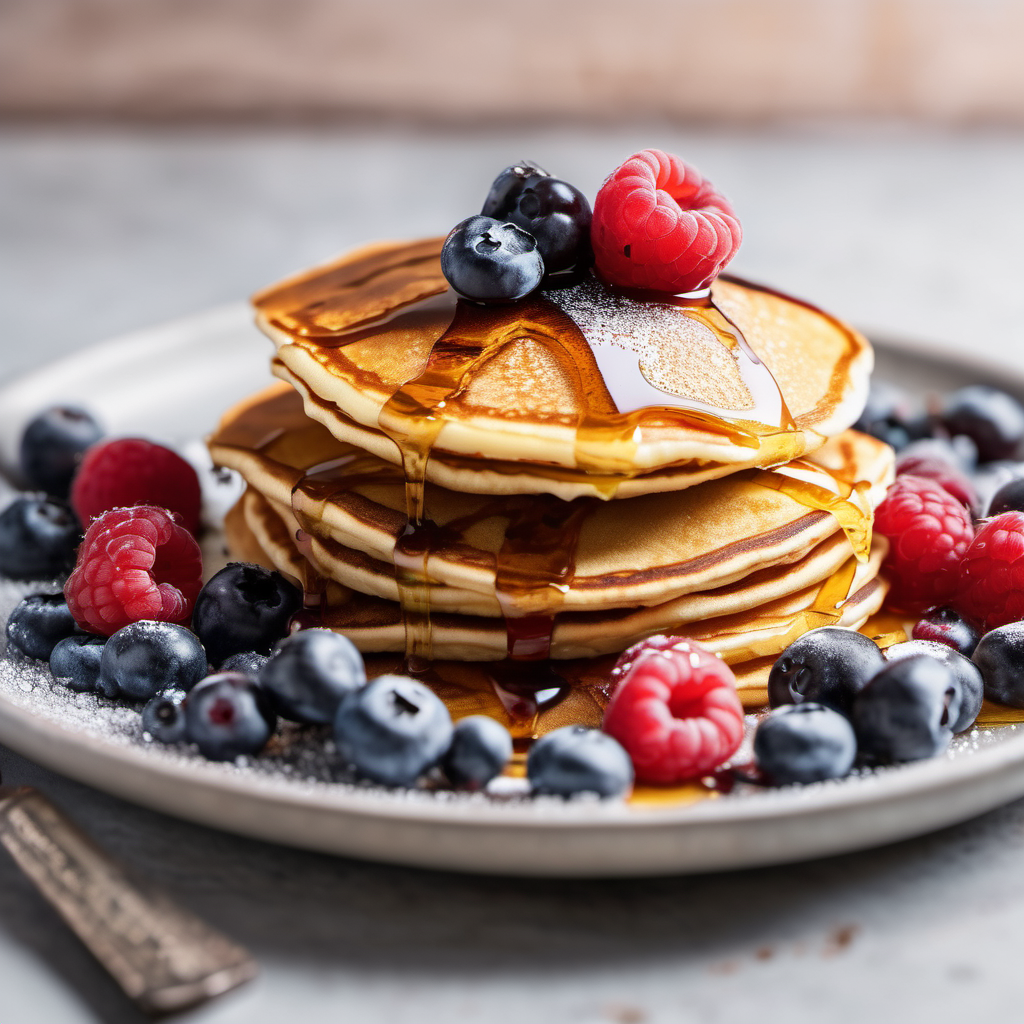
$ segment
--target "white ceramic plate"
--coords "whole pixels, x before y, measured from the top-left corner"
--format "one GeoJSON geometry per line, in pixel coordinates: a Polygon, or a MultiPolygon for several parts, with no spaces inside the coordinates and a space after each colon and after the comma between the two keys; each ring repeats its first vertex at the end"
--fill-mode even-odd
{"type": "MultiPolygon", "coordinates": [[[[52,769],[145,806],[227,830],[302,847],[398,863],[477,872],[569,876],[611,876],[704,871],[775,863],[853,850],[905,838],[957,822],[1024,795],[1024,728],[1014,726],[966,734],[947,756],[832,783],[770,791],[748,791],[684,806],[643,807],[594,801],[498,800],[449,794],[396,792],[345,783],[333,768],[322,737],[300,738],[281,752],[241,765],[214,764],[189,753],[143,742],[137,711],[73,693],[53,683],[42,669],[8,656],[0,667],[0,743],[52,769]]],[[[57,401],[81,402],[99,414],[111,434],[140,434],[181,444],[211,430],[223,408],[268,382],[269,346],[251,325],[248,310],[239,304],[96,346],[0,388],[0,463],[10,469],[20,428],[38,410],[57,401]]],[[[940,361],[911,345],[890,343],[880,347],[882,372],[920,387],[947,388],[970,379],[992,379],[988,368],[940,361]]],[[[20,595],[10,586],[0,597],[3,615],[20,595]]],[[[1001,370],[1001,386],[1022,386],[1001,370]]]]}

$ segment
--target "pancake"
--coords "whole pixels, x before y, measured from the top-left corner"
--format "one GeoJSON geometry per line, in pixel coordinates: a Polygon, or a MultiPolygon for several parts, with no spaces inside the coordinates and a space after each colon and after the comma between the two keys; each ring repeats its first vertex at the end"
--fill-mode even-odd
{"type": "MultiPolygon", "coordinates": [[[[775,566],[797,565],[817,553],[820,575],[804,578],[811,583],[837,568],[852,549],[822,546],[839,533],[841,517],[861,543],[866,543],[872,506],[880,499],[892,473],[892,450],[872,438],[850,431],[825,446],[803,463],[775,471],[750,470],[682,492],[649,495],[607,502],[581,498],[571,506],[545,495],[489,499],[427,484],[424,501],[428,517],[437,526],[424,565],[434,607],[493,616],[501,614],[499,576],[509,530],[553,516],[575,516],[569,536],[576,541],[559,605],[566,611],[660,605],[679,597],[719,588],[775,566]],[[801,472],[813,483],[804,494],[796,481],[801,472]]],[[[388,600],[399,600],[393,554],[407,527],[402,471],[340,441],[304,414],[301,399],[281,384],[239,404],[226,414],[210,443],[215,462],[237,470],[281,514],[295,512],[290,530],[300,526],[310,535],[322,575],[388,600]]]]}
{"type": "Polygon", "coordinates": [[[458,469],[458,489],[480,493],[558,493],[560,497],[614,496],[630,481],[635,493],[680,488],[745,468],[780,464],[814,450],[854,422],[863,404],[873,356],[864,338],[818,309],[754,285],[718,278],[707,301],[611,292],[593,278],[503,307],[483,307],[455,300],[439,270],[440,240],[368,247],[256,295],[257,322],[277,345],[277,372],[300,384],[307,397],[306,411],[338,436],[404,468],[410,481],[457,482],[437,475],[449,462],[458,469]]]}
{"type": "MultiPolygon", "coordinates": [[[[556,617],[551,633],[550,654],[553,659],[578,659],[619,652],[633,643],[655,633],[683,631],[732,663],[777,654],[802,631],[829,622],[856,626],[880,606],[885,587],[877,577],[885,545],[876,541],[869,561],[858,564],[851,555],[825,580],[778,596],[770,581],[758,577],[719,592],[647,608],[592,612],[563,612],[556,617]],[[689,612],[696,620],[686,621],[689,612]]],[[[406,630],[401,604],[348,589],[329,580],[321,597],[320,617],[323,625],[346,634],[363,652],[405,652],[406,630]]],[[[442,659],[489,661],[505,659],[510,644],[505,622],[497,618],[431,609],[430,618],[431,656],[442,659]]],[[[233,514],[227,525],[231,547],[245,550],[254,538],[273,565],[288,576],[306,582],[307,561],[294,544],[292,530],[251,490],[241,501],[242,515],[233,514]]]]}

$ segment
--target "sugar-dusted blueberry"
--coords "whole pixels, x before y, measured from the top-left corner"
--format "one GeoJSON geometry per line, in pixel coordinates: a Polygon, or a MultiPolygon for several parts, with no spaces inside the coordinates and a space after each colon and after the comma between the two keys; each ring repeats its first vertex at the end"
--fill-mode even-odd
{"type": "Polygon", "coordinates": [[[328,724],[333,722],[342,698],[366,684],[365,668],[362,656],[350,639],[326,629],[307,629],[295,633],[283,640],[259,672],[258,679],[276,712],[287,719],[313,724],[328,724]]]}
{"type": "Polygon", "coordinates": [[[185,703],[186,694],[184,690],[172,689],[152,697],[143,708],[141,716],[142,730],[158,741],[166,744],[181,742],[186,738],[185,703]]]}
{"type": "Polygon", "coordinates": [[[578,188],[537,168],[532,174],[525,164],[508,168],[496,179],[480,213],[485,216],[513,223],[533,235],[543,258],[546,272],[550,274],[589,265],[593,258],[590,246],[591,208],[588,200],[578,188]]]}
{"type": "Polygon", "coordinates": [[[1024,622],[1018,621],[991,630],[983,635],[971,659],[980,671],[983,679],[985,696],[994,702],[1017,708],[1024,708],[1024,622]]]}
{"type": "Polygon", "coordinates": [[[248,651],[231,655],[218,665],[218,671],[225,672],[240,672],[249,676],[254,679],[258,679],[259,672],[269,659],[268,655],[253,651],[248,651]]]}
{"type": "Polygon", "coordinates": [[[924,655],[916,655],[889,663],[857,694],[853,705],[852,718],[861,753],[876,762],[899,762],[916,760],[936,755],[947,748],[953,734],[953,726],[960,717],[961,693],[957,677],[950,667],[937,659],[924,655]]]}
{"type": "Polygon", "coordinates": [[[23,496],[17,498],[0,513],[0,574],[19,580],[40,580],[53,578],[68,572],[74,567],[76,549],[82,537],[80,525],[69,506],[54,499],[31,496],[23,496]]]}
{"type": "Polygon", "coordinates": [[[875,643],[860,633],[841,627],[825,626],[807,632],[787,647],[771,669],[768,682],[768,694],[771,707],[808,702],[820,703],[847,714],[855,695],[884,664],[883,654],[875,643]]]}
{"type": "Polygon", "coordinates": [[[992,496],[989,502],[986,515],[990,517],[995,516],[1007,511],[1024,511],[1024,478],[1016,478],[1008,481],[998,488],[992,496]]]}
{"type": "Polygon", "coordinates": [[[915,640],[925,640],[944,644],[965,657],[970,659],[980,638],[980,632],[953,609],[948,607],[938,607],[924,614],[913,627],[912,635],[915,640]]]}
{"type": "Polygon", "coordinates": [[[260,687],[244,674],[227,672],[215,674],[200,681],[187,695],[184,702],[186,739],[197,744],[201,753],[210,760],[233,760],[238,756],[258,753],[266,744],[276,726],[276,719],[260,687]]]}
{"type": "Polygon", "coordinates": [[[74,690],[82,692],[95,690],[100,672],[100,665],[105,638],[84,634],[75,634],[61,640],[54,646],[49,659],[50,670],[56,680],[74,690]]]}
{"type": "Polygon", "coordinates": [[[479,790],[503,771],[512,756],[513,748],[511,734],[501,723],[487,716],[477,715],[460,719],[455,725],[451,744],[442,761],[442,767],[449,780],[455,785],[479,790]]]}
{"type": "Polygon", "coordinates": [[[963,434],[969,436],[976,443],[980,462],[1011,458],[1016,454],[1024,435],[1024,406],[1014,397],[999,389],[984,385],[969,385],[953,392],[946,397],[941,416],[943,424],[951,435],[963,434]]]}
{"type": "Polygon", "coordinates": [[[275,642],[287,634],[289,621],[301,605],[301,593],[279,573],[254,564],[244,563],[231,563],[216,574],[205,584],[197,597],[192,619],[193,628],[206,648],[212,664],[218,665],[231,655],[251,651],[269,654],[275,642]]]}
{"type": "Polygon", "coordinates": [[[334,734],[340,757],[363,776],[386,785],[412,787],[425,772],[437,765],[451,744],[453,728],[447,707],[428,687],[409,677],[386,675],[375,679],[362,688],[351,692],[341,701],[334,723],[334,734]]]}
{"type": "Polygon", "coordinates": [[[614,738],[599,730],[571,724],[546,734],[533,744],[527,757],[527,774],[534,793],[567,797],[585,792],[604,797],[614,797],[626,794],[634,781],[634,769],[628,753],[614,738]]]}
{"type": "Polygon", "coordinates": [[[935,658],[951,669],[955,675],[960,686],[961,696],[959,715],[951,724],[953,733],[960,733],[973,725],[982,707],[984,692],[983,678],[977,666],[967,657],[945,644],[925,639],[914,639],[890,646],[885,652],[886,662],[893,662],[904,658],[923,655],[935,658]]]}
{"type": "Polygon", "coordinates": [[[514,224],[501,222],[490,217],[474,216],[459,223],[446,238],[441,255],[441,269],[452,288],[465,299],[487,303],[506,303],[523,298],[539,286],[545,274],[544,261],[533,236],[514,224]]]}
{"type": "Polygon", "coordinates": [[[198,638],[185,627],[171,623],[148,620],[129,623],[113,634],[105,644],[101,661],[101,681],[108,690],[133,700],[146,700],[168,689],[190,690],[207,672],[207,655],[198,638]]]}
{"type": "Polygon", "coordinates": [[[857,752],[857,742],[853,728],[847,718],[834,710],[817,703],[806,702],[778,707],[759,723],[754,736],[754,754],[757,765],[771,782],[777,785],[802,784],[844,777],[852,768],[857,752]]]}
{"type": "Polygon", "coordinates": [[[103,428],[87,410],[74,406],[56,406],[42,412],[29,422],[22,436],[19,449],[19,462],[22,473],[33,486],[59,498],[67,498],[72,480],[83,453],[103,436],[103,428]]]}
{"type": "Polygon", "coordinates": [[[47,661],[57,643],[73,634],[77,628],[63,595],[59,594],[37,594],[24,598],[12,611],[6,626],[6,634],[9,645],[30,658],[47,661]]]}

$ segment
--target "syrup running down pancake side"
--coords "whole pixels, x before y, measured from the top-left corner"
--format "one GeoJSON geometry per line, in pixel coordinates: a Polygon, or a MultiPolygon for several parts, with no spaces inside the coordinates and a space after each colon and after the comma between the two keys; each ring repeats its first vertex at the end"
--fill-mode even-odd
{"type": "MultiPolygon", "coordinates": [[[[862,562],[870,546],[870,515],[850,499],[852,488],[818,466],[791,462],[826,439],[811,426],[796,422],[777,380],[712,293],[697,297],[614,293],[591,278],[559,292],[536,295],[507,306],[484,307],[455,298],[439,273],[438,242],[379,248],[265,292],[256,299],[261,324],[282,346],[277,356],[295,377],[312,352],[320,369],[367,393],[389,391],[378,404],[375,424],[362,409],[339,408],[391,440],[405,491],[406,525],[394,546],[393,559],[405,630],[407,665],[419,673],[432,673],[430,554],[468,524],[436,525],[425,499],[433,454],[443,435],[480,415],[480,395],[528,353],[534,365],[543,364],[571,401],[547,400],[551,392],[542,376],[527,371],[498,421],[529,442],[531,422],[570,430],[572,454],[567,468],[539,461],[540,490],[546,474],[585,480],[593,496],[568,500],[541,493],[524,502],[502,498],[508,524],[495,563],[495,593],[506,626],[508,665],[487,670],[496,693],[560,693],[566,689],[548,662],[555,622],[573,578],[579,533],[593,507],[651,468],[641,451],[671,449],[675,437],[695,438],[741,468],[752,465],[784,467],[766,483],[811,508],[833,514],[862,562]],[[625,344],[616,326],[638,313],[669,319],[681,337],[696,326],[706,348],[715,386],[693,385],[694,368],[679,373],[676,334],[652,349],[649,342],[625,344]],[[609,314],[610,331],[594,332],[593,309],[609,314]],[[384,339],[409,339],[410,351],[386,350],[384,339]]],[[[379,470],[356,451],[308,471],[294,484],[306,500],[292,505],[303,531],[296,537],[300,551],[320,521],[316,507],[379,470]]],[[[853,576],[843,571],[816,614],[837,622],[853,576]]],[[[455,451],[472,472],[492,469],[488,451],[455,451]]],[[[307,612],[314,613],[324,586],[313,571],[306,574],[307,612]]],[[[834,367],[836,376],[848,373],[864,346],[849,344],[846,365],[834,367]]],[[[308,391],[307,412],[323,416],[322,393],[308,391]]]]}

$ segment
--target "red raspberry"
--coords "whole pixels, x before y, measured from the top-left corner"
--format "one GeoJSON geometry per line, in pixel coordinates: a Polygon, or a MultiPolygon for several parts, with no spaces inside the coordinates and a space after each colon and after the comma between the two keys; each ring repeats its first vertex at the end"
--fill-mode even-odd
{"type": "Polygon", "coordinates": [[[121,438],[97,444],[88,449],[74,478],[69,499],[81,523],[86,526],[93,518],[110,509],[142,505],[152,505],[178,512],[186,528],[194,534],[198,531],[201,501],[199,480],[192,466],[170,449],[139,438],[121,438]]]}
{"type": "Polygon", "coordinates": [[[953,606],[966,618],[989,630],[1024,618],[1024,512],[1008,511],[997,516],[982,525],[961,561],[957,594],[953,606]]]}
{"type": "Polygon", "coordinates": [[[948,603],[957,589],[957,576],[960,562],[974,535],[971,517],[960,502],[935,481],[907,474],[897,478],[876,510],[874,528],[891,542],[883,567],[891,587],[887,600],[894,610],[919,613],[935,606],[948,603]]]}
{"type": "Polygon", "coordinates": [[[674,293],[697,291],[708,286],[735,254],[741,242],[741,227],[728,201],[693,168],[684,163],[679,157],[651,149],[634,154],[607,178],[594,202],[591,234],[597,270],[607,282],[620,286],[674,293]]]}
{"type": "Polygon", "coordinates": [[[971,508],[978,499],[974,486],[967,476],[955,466],[934,455],[914,453],[896,458],[896,476],[910,475],[933,480],[967,508],[971,508]]]}
{"type": "Polygon", "coordinates": [[[173,513],[153,505],[106,511],[91,523],[79,548],[76,567],[65,584],[64,593],[75,621],[85,630],[107,636],[133,621],[155,620],[187,625],[202,584],[202,561],[198,544],[173,513]]]}
{"type": "Polygon", "coordinates": [[[704,775],[724,763],[737,750],[744,733],[743,709],[736,692],[733,673],[718,656],[687,638],[655,636],[624,651],[610,677],[619,683],[604,714],[603,729],[623,745],[633,762],[638,780],[655,783],[676,783],[704,775]]]}

